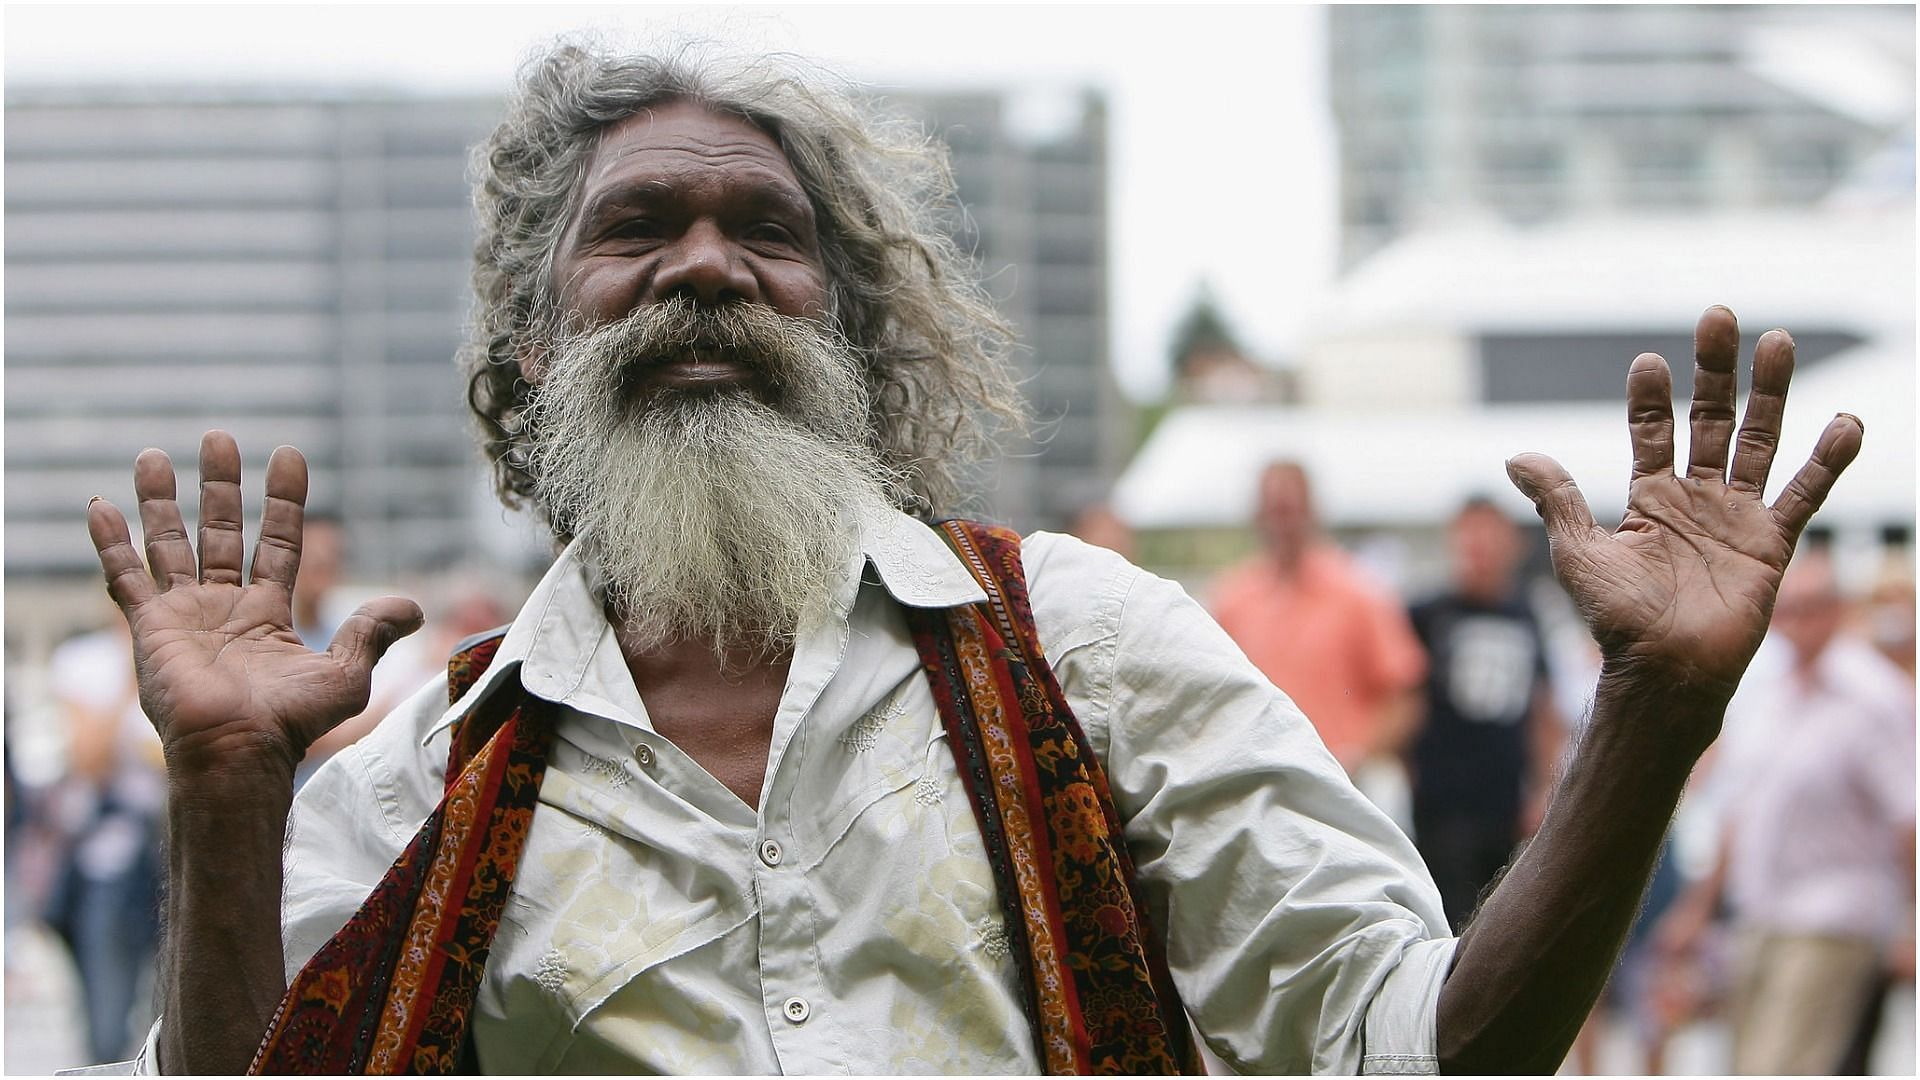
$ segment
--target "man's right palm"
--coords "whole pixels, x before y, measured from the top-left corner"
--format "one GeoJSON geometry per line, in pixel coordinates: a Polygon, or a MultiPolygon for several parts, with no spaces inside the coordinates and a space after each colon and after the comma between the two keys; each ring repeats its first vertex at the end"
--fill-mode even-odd
{"type": "Polygon", "coordinates": [[[382,597],[364,605],[342,625],[327,652],[308,650],[292,629],[291,596],[298,567],[307,475],[304,459],[289,446],[276,450],[268,466],[261,529],[248,580],[243,582],[238,448],[226,433],[215,431],[202,439],[200,551],[188,540],[175,497],[174,473],[165,453],[148,449],[135,462],[135,483],[148,553],[145,566],[132,545],[125,520],[112,505],[98,498],[88,505],[88,525],[112,595],[130,622],[142,707],[157,729],[171,762],[250,767],[263,760],[283,762],[289,771],[316,738],[366,706],[372,666],[389,644],[420,626],[421,610],[403,597],[382,597]]]}

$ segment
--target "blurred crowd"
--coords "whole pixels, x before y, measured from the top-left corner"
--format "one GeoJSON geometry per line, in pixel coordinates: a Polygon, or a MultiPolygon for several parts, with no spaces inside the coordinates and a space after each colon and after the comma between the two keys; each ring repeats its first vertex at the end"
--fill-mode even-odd
{"type": "MultiPolygon", "coordinates": [[[[1915,589],[1910,548],[1892,547],[1871,567],[1837,567],[1831,547],[1817,532],[1807,537],[1783,584],[1769,633],[1728,709],[1721,737],[1700,763],[1652,873],[1646,900],[1610,981],[1567,1065],[1571,1071],[1667,1073],[1674,1036],[1695,1024],[1718,1024],[1728,1035],[1723,1059],[1686,1065],[1741,1074],[1867,1074],[1880,1038],[1902,1040],[1887,1060],[1913,1065],[1912,1026],[1882,1032],[1890,995],[1913,988],[1915,911],[1915,589]],[[1599,1053],[1607,1034],[1627,1057],[1599,1053]],[[1871,583],[1849,593],[1842,580],[1871,583]]],[[[1343,549],[1320,527],[1309,472],[1297,462],[1275,461],[1261,473],[1253,520],[1259,550],[1202,589],[1211,611],[1252,661],[1296,701],[1357,785],[1411,835],[1429,866],[1454,931],[1466,927],[1481,896],[1541,824],[1561,766],[1578,741],[1602,659],[1559,592],[1528,579],[1529,548],[1545,541],[1484,496],[1465,499],[1444,529],[1447,576],[1441,587],[1407,596],[1361,553],[1343,549]]],[[[1130,553],[1133,538],[1107,508],[1091,507],[1072,527],[1086,541],[1130,553]]]]}
{"type": "MultiPolygon", "coordinates": [[[[1728,712],[1721,739],[1699,765],[1613,978],[1569,1061],[1568,1070],[1667,1072],[1669,1041],[1690,1025],[1715,1022],[1731,1033],[1728,1072],[1865,1074],[1889,996],[1912,984],[1914,968],[1915,595],[1910,552],[1895,551],[1869,573],[1843,572],[1815,536],[1787,574],[1769,635],[1728,712]],[[1601,1061],[1598,1048],[1607,1032],[1634,1057],[1601,1061]]],[[[1427,861],[1455,931],[1469,923],[1478,898],[1542,822],[1559,769],[1577,740],[1602,658],[1528,576],[1543,538],[1484,497],[1465,500],[1445,528],[1444,586],[1410,598],[1321,529],[1308,470],[1283,460],[1262,472],[1252,522],[1259,550],[1202,588],[1203,599],[1251,660],[1296,700],[1358,786],[1409,832],[1427,861]]],[[[38,702],[60,733],[57,769],[16,770],[15,703],[9,699],[6,769],[6,916],[9,1001],[48,974],[17,960],[22,932],[50,934],[68,954],[88,1061],[125,1059],[150,1023],[166,789],[158,741],[138,706],[125,623],[103,601],[97,625],[53,649],[38,702]]],[[[460,639],[508,621],[517,602],[507,575],[460,573],[425,588],[426,630],[396,647],[378,669],[370,707],[313,748],[298,780],[430,680],[460,639]]],[[[342,582],[347,532],[339,521],[311,520],[293,613],[302,640],[323,649],[351,603],[342,582]]],[[[1133,534],[1109,509],[1095,505],[1071,525],[1080,538],[1133,556],[1133,534]]]]}
{"type": "MultiPolygon", "coordinates": [[[[165,776],[159,739],[139,707],[127,624],[102,594],[93,627],[55,646],[40,678],[24,681],[39,688],[38,701],[14,701],[9,680],[6,750],[6,973],[9,1010],[27,1000],[72,990],[72,1008],[58,1012],[82,1018],[75,1045],[39,1051],[30,1060],[63,1068],[130,1058],[152,1022],[164,866],[165,776]],[[37,733],[58,736],[31,767],[21,767],[20,748],[39,741],[22,730],[21,714],[36,711],[37,733]],[[56,939],[70,965],[49,964],[33,938],[36,934],[56,939]]],[[[296,787],[321,763],[372,729],[388,711],[429,682],[463,638],[507,623],[520,602],[508,574],[461,568],[414,592],[429,617],[422,631],[396,644],[376,670],[368,707],[314,744],[296,772],[296,787]]],[[[326,649],[340,623],[367,594],[345,585],[347,529],[336,519],[310,515],[292,607],[296,632],[310,648],[326,649]]],[[[51,1040],[52,1031],[23,1032],[9,1023],[10,1044],[22,1034],[51,1040]]],[[[18,1071],[10,1048],[7,1072],[18,1071]]]]}

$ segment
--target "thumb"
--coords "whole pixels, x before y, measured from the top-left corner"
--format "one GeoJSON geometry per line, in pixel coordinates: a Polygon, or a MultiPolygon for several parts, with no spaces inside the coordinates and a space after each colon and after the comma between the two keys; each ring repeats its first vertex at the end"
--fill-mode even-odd
{"type": "Polygon", "coordinates": [[[1597,527],[1587,503],[1573,479],[1557,461],[1543,454],[1530,452],[1517,455],[1506,462],[1508,477],[1533,503],[1553,539],[1571,542],[1582,540],[1597,527]]]}
{"type": "Polygon", "coordinates": [[[424,622],[424,616],[419,606],[411,600],[396,595],[375,598],[362,605],[341,624],[329,646],[328,653],[349,667],[361,670],[369,670],[395,641],[418,630],[424,622]]]}

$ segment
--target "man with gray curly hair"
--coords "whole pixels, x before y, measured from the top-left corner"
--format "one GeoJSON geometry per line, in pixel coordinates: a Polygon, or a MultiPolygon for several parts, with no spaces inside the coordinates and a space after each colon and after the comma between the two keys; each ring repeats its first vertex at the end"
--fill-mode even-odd
{"type": "Polygon", "coordinates": [[[1554,1071],[1606,977],[1678,795],[1761,636],[1793,544],[1862,439],[1858,420],[1838,416],[1775,504],[1762,503],[1793,361],[1790,336],[1761,336],[1745,424],[1734,433],[1738,329],[1724,307],[1700,318],[1689,466],[1676,474],[1668,366],[1645,353],[1627,375],[1635,480],[1620,530],[1600,530],[1566,472],[1536,453],[1507,463],[1546,521],[1558,570],[1607,657],[1589,729],[1538,834],[1456,941],[1409,840],[1355,792],[1308,722],[1178,587],[1072,539],[947,520],[1000,425],[1019,422],[1003,326],[940,226],[953,192],[937,151],[789,65],[607,56],[565,45],[530,65],[507,118],[477,154],[477,327],[462,364],[502,496],[543,514],[562,550],[511,626],[463,645],[438,679],[291,795],[291,773],[307,745],[365,704],[372,663],[422,615],[397,596],[368,602],[318,654],[293,635],[286,601],[298,568],[306,466],[290,447],[269,461],[260,541],[243,575],[237,447],[220,431],[202,441],[198,550],[182,528],[171,463],[151,449],[134,464],[147,560],[111,504],[89,503],[89,531],[134,637],[143,705],[167,748],[171,837],[161,1019],[138,1066],[174,1072],[1182,1072],[1198,1067],[1194,1033],[1232,1068],[1259,1072],[1554,1071]]]}

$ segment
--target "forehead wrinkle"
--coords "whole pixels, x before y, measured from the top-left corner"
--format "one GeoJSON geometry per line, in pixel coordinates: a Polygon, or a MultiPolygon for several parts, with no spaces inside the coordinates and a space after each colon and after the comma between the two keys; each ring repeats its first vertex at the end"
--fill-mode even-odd
{"type": "Polygon", "coordinates": [[[608,163],[640,151],[678,151],[699,156],[757,156],[790,168],[784,151],[772,134],[743,117],[708,108],[696,102],[677,100],[648,107],[601,130],[595,156],[606,154],[611,140],[622,143],[608,159],[608,163]],[[662,134],[660,128],[662,111],[698,115],[719,128],[677,127],[662,134]]]}
{"type": "Polygon", "coordinates": [[[670,198],[682,190],[705,186],[716,181],[725,184],[738,178],[757,179],[771,182],[754,184],[744,195],[750,203],[769,202],[811,220],[815,209],[804,188],[790,172],[772,167],[763,157],[753,155],[738,163],[701,156],[686,160],[651,163],[634,168],[634,174],[622,174],[615,161],[596,171],[590,181],[580,220],[592,222],[608,210],[646,202],[653,197],[670,198]]]}
{"type": "Polygon", "coordinates": [[[727,179],[755,176],[770,181],[773,190],[798,194],[801,186],[783,157],[771,157],[753,147],[734,152],[710,153],[670,148],[639,147],[627,149],[619,156],[603,162],[594,171],[589,183],[634,193],[645,187],[658,187],[662,193],[671,193],[677,185],[689,182],[698,183],[717,173],[727,179]],[[635,161],[640,154],[649,155],[646,161],[635,161]]]}
{"type": "MultiPolygon", "coordinates": [[[[696,178],[703,169],[734,170],[743,167],[763,169],[792,203],[811,214],[812,205],[786,152],[772,134],[742,116],[714,109],[699,102],[681,99],[651,105],[601,130],[584,178],[589,187],[611,182],[637,154],[655,155],[665,161],[640,165],[635,169],[643,179],[654,167],[696,178]],[[663,112],[670,127],[662,133],[663,112]]],[[[601,203],[597,194],[587,202],[601,203]]]]}

